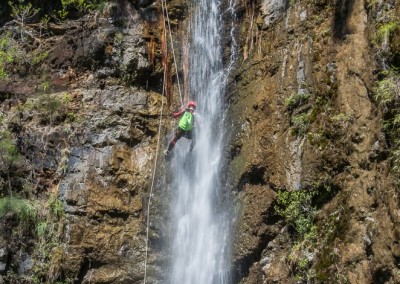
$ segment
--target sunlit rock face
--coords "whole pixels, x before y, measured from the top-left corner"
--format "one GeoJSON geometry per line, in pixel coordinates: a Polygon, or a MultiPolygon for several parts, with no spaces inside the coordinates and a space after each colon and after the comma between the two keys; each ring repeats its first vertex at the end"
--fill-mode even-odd
{"type": "Polygon", "coordinates": [[[397,31],[377,45],[370,44],[376,36],[375,24],[382,27],[383,10],[389,11],[387,15],[399,15],[399,7],[365,7],[363,1],[333,1],[302,2],[262,1],[255,5],[243,5],[239,35],[243,53],[243,60],[237,70],[229,94],[234,133],[229,153],[232,160],[230,166],[231,180],[236,187],[239,209],[234,258],[236,281],[243,283],[293,283],[300,280],[309,283],[329,282],[366,283],[399,283],[396,265],[399,253],[396,238],[399,223],[398,196],[388,154],[388,142],[382,122],[382,112],[388,112],[376,103],[373,93],[380,77],[376,76],[388,60],[395,65],[397,50],[396,39],[397,31]],[[293,220],[288,212],[277,211],[283,202],[292,206],[296,203],[280,195],[281,191],[290,192],[317,193],[308,205],[302,204],[307,211],[306,215],[298,214],[293,220]],[[300,231],[305,228],[295,222],[302,216],[312,216],[313,227],[305,234],[300,231]],[[377,56],[385,48],[387,57],[377,56]],[[391,47],[383,45],[392,41],[391,47]]]}
{"type": "Polygon", "coordinates": [[[260,7],[260,11],[264,21],[266,27],[267,27],[279,20],[284,14],[285,12],[285,8],[289,5],[288,1],[284,0],[263,0],[265,1],[261,1],[260,7]]]}

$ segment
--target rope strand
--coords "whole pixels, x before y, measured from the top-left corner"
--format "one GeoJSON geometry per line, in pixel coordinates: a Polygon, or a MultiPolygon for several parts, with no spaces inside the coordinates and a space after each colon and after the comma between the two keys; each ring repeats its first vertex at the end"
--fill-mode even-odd
{"type": "MultiPolygon", "coordinates": [[[[148,249],[149,235],[150,217],[150,213],[151,197],[152,199],[156,171],[157,167],[158,154],[160,146],[160,141],[162,122],[164,103],[163,98],[162,101],[160,112],[160,118],[159,123],[157,144],[152,179],[151,186],[148,199],[147,209],[146,234],[145,251],[144,274],[144,278],[143,283],[146,284],[147,276],[148,249]]],[[[167,16],[167,20],[172,51],[177,80],[178,87],[180,98],[181,104],[183,107],[183,101],[178,71],[175,54],[170,24],[166,2],[166,0],[161,0],[162,6],[162,10],[164,33],[164,37],[167,38],[164,11],[165,10],[167,16]]],[[[164,62],[164,71],[162,93],[162,98],[164,97],[165,93],[166,75],[166,67],[164,62]]]]}
{"type": "MultiPolygon", "coordinates": [[[[167,4],[166,0],[161,0],[163,10],[165,9],[168,26],[169,34],[170,39],[173,58],[176,74],[177,81],[180,98],[181,106],[183,106],[183,99],[182,95],[180,82],[176,60],[175,54],[173,41],[171,29],[169,16],[168,13],[167,4]]],[[[163,18],[164,16],[164,11],[163,13],[163,18]]],[[[164,21],[164,26],[165,24],[165,19],[164,21]]]]}
{"type": "Polygon", "coordinates": [[[149,234],[150,218],[150,208],[151,200],[153,192],[155,177],[157,166],[158,155],[160,143],[162,121],[164,102],[163,98],[164,96],[166,73],[164,70],[163,90],[162,95],[162,101],[160,113],[160,118],[159,122],[158,135],[156,151],[155,159],[154,163],[151,187],[149,194],[147,210],[147,214],[146,233],[145,256],[144,273],[144,279],[143,283],[146,284],[147,272],[148,249],[149,234]]]}

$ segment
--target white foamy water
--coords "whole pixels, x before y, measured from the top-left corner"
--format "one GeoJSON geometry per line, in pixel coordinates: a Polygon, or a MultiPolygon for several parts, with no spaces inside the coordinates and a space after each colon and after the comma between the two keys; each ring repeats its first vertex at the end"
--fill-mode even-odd
{"type": "Polygon", "coordinates": [[[221,34],[223,25],[222,20],[222,0],[199,0],[193,2],[192,7],[190,39],[189,48],[189,74],[191,99],[198,103],[197,111],[199,115],[199,125],[196,129],[196,146],[190,154],[189,149],[190,142],[183,137],[177,144],[170,164],[173,174],[172,189],[173,195],[172,202],[173,214],[172,218],[173,224],[172,262],[170,284],[221,284],[230,283],[230,245],[229,232],[230,226],[229,207],[224,200],[222,187],[225,182],[221,171],[222,157],[225,140],[224,115],[225,108],[223,100],[227,75],[229,71],[224,69],[222,59],[221,34]]]}

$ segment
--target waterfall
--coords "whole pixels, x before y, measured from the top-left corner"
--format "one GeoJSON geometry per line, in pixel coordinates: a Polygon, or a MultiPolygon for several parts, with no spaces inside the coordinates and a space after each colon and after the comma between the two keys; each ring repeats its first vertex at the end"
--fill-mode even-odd
{"type": "Polygon", "coordinates": [[[196,120],[198,124],[195,128],[195,146],[193,151],[189,151],[190,141],[183,138],[177,143],[170,165],[173,173],[172,188],[172,197],[173,225],[172,262],[170,284],[205,284],[212,283],[219,284],[230,283],[230,241],[229,237],[230,221],[228,207],[223,196],[223,180],[221,176],[222,156],[224,145],[224,122],[225,112],[223,98],[228,70],[224,68],[222,60],[223,52],[221,44],[222,22],[222,0],[200,0],[193,1],[188,51],[189,57],[189,83],[190,97],[197,102],[197,115],[196,120]]]}

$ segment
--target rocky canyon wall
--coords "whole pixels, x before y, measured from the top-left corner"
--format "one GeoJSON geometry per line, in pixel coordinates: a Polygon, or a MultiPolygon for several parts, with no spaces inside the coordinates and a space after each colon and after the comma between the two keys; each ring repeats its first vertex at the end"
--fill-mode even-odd
{"type": "MultiPolygon", "coordinates": [[[[67,18],[63,20],[53,18],[47,23],[31,21],[24,26],[18,20],[6,22],[1,29],[1,72],[0,89],[2,138],[8,137],[9,146],[1,145],[3,151],[16,152],[15,160],[2,160],[1,192],[2,200],[1,217],[0,264],[0,283],[143,283],[146,240],[146,206],[155,159],[161,106],[168,103],[162,96],[163,63],[161,5],[152,1],[109,1],[106,6],[79,14],[78,10],[69,8],[67,18]],[[14,203],[30,209],[29,217],[20,217],[21,210],[14,203]],[[23,225],[26,218],[30,224],[23,225]]],[[[162,277],[157,261],[161,261],[150,248],[147,270],[149,282],[156,283],[162,277]]],[[[150,247],[159,236],[150,228],[150,247]]],[[[170,20],[176,20],[172,11],[170,20]]],[[[1,12],[7,11],[6,3],[1,12]]]]}
{"type": "Polygon", "coordinates": [[[393,152],[396,148],[384,128],[385,117],[376,94],[381,72],[398,63],[395,58],[399,51],[394,39],[398,30],[397,26],[387,38],[389,61],[382,53],[383,48],[377,37],[383,26],[399,16],[397,3],[375,3],[363,1],[272,1],[243,1],[242,6],[240,38],[243,58],[232,81],[229,95],[231,116],[236,125],[230,149],[230,177],[237,191],[239,218],[235,243],[235,281],[242,283],[399,283],[399,255],[398,236],[399,212],[397,175],[393,170],[393,152]]]}

